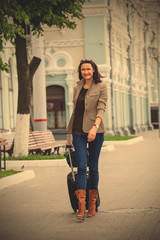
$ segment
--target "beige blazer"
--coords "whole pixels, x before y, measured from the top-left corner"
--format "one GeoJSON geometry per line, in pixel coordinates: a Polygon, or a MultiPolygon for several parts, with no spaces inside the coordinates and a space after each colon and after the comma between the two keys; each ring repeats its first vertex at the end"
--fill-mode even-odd
{"type": "MultiPolygon", "coordinates": [[[[100,117],[102,120],[99,128],[97,131],[97,133],[104,133],[106,130],[103,120],[103,116],[106,108],[106,104],[108,96],[107,85],[104,83],[97,83],[97,84],[93,81],[85,96],[85,109],[83,119],[83,125],[82,127],[84,132],[87,133],[88,133],[93,126],[97,117],[100,117]]],[[[77,82],[77,85],[74,89],[73,101],[74,105],[74,109],[69,122],[67,129],[67,133],[72,133],[72,126],[73,126],[75,110],[77,99],[82,88],[84,84],[84,79],[81,80],[77,82]]]]}

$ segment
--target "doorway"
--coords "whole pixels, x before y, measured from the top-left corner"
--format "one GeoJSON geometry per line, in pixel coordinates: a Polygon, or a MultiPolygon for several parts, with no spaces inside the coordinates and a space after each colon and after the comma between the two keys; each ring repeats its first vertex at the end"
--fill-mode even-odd
{"type": "Polygon", "coordinates": [[[62,129],[66,128],[66,120],[65,101],[65,92],[63,87],[55,85],[53,85],[48,87],[47,88],[47,125],[48,129],[62,129]]]}
{"type": "Polygon", "coordinates": [[[154,129],[158,129],[159,128],[158,115],[158,107],[151,107],[151,122],[154,128],[154,129]]]}

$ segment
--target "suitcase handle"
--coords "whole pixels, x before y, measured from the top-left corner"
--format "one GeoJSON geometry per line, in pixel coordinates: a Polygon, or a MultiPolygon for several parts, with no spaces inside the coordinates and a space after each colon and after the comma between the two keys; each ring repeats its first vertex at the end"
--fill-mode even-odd
{"type": "Polygon", "coordinates": [[[72,176],[74,183],[75,181],[75,173],[74,172],[72,163],[70,149],[71,151],[71,145],[70,147],[66,146],[69,148],[69,159],[72,172],[72,176]]]}

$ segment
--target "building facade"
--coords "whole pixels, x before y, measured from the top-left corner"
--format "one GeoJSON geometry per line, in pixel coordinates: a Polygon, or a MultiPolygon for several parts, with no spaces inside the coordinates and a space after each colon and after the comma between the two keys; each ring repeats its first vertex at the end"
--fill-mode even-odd
{"type": "MultiPolygon", "coordinates": [[[[159,44],[160,34],[158,30],[160,23],[159,17],[160,13],[160,6],[154,0],[154,4],[147,1],[125,0],[93,0],[84,6],[83,13],[85,17],[83,20],[77,20],[77,28],[74,30],[64,29],[60,30],[55,27],[51,28],[44,26],[44,37],[37,39],[34,37],[30,36],[29,53],[30,57],[34,54],[42,59],[41,66],[37,71],[34,77],[33,88],[33,110],[31,116],[31,122],[34,130],[42,130],[48,128],[54,131],[57,130],[61,131],[66,130],[73,108],[73,104],[72,99],[74,86],[78,80],[77,70],[80,60],[84,58],[88,58],[94,60],[97,64],[101,73],[104,77],[103,80],[108,86],[108,97],[107,108],[104,116],[104,120],[107,130],[106,134],[117,135],[127,135],[134,134],[141,131],[151,130],[156,125],[158,114],[158,98],[159,66],[160,53],[159,44]]],[[[14,129],[17,104],[17,79],[14,50],[11,46],[7,46],[4,52],[4,57],[9,64],[11,69],[10,74],[0,72],[0,128],[5,129],[14,129]]]]}

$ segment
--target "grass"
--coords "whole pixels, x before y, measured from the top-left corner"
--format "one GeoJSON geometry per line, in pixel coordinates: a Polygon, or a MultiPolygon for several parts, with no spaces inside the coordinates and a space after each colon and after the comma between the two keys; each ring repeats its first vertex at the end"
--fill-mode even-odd
{"type": "Polygon", "coordinates": [[[40,160],[55,159],[64,159],[64,155],[53,155],[55,156],[51,155],[42,155],[38,154],[40,155],[32,155],[24,156],[13,158],[12,156],[6,157],[6,160],[40,160]]]}
{"type": "Polygon", "coordinates": [[[8,170],[0,170],[0,178],[1,178],[11,175],[15,174],[20,172],[21,171],[16,171],[12,169],[8,170]]]}
{"type": "Polygon", "coordinates": [[[115,141],[128,140],[138,137],[136,136],[104,136],[104,140],[107,141],[115,141]]]}

